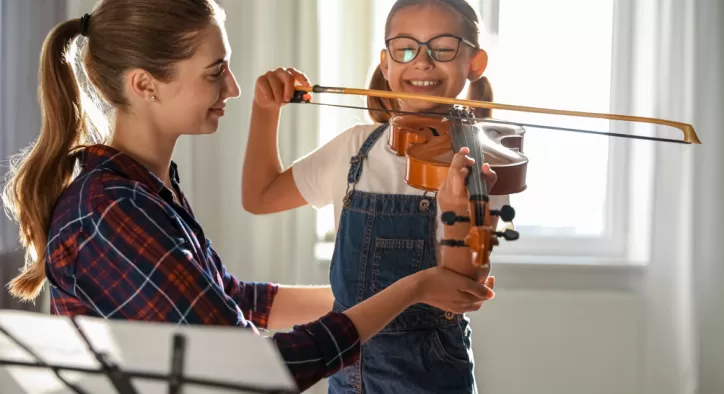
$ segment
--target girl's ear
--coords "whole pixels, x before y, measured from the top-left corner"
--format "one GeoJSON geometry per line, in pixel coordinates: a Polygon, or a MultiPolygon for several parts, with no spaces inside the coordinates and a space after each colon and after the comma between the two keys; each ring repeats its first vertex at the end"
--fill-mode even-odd
{"type": "Polygon", "coordinates": [[[481,78],[484,72],[487,67],[488,61],[488,55],[486,51],[482,49],[478,49],[477,52],[473,58],[470,67],[468,78],[471,81],[475,81],[481,78]]]}
{"type": "Polygon", "coordinates": [[[388,70],[387,72],[388,66],[388,61],[387,51],[386,49],[382,49],[380,53],[380,62],[379,67],[386,81],[387,79],[388,81],[388,70]]]}

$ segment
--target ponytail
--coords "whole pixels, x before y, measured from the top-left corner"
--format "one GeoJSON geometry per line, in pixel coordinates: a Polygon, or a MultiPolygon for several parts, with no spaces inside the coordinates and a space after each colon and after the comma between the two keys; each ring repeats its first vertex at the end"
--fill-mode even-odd
{"type": "MultiPolygon", "coordinates": [[[[379,110],[390,111],[399,111],[399,104],[396,100],[385,98],[367,96],[367,107],[371,109],[368,112],[372,120],[378,123],[387,123],[393,114],[389,112],[384,112],[379,110]]],[[[373,74],[369,85],[369,89],[376,90],[391,91],[388,81],[385,78],[378,64],[373,74]]]]}
{"type": "Polygon", "coordinates": [[[41,51],[38,89],[42,120],[40,135],[31,148],[15,158],[17,162],[12,165],[9,180],[3,191],[3,201],[7,211],[19,224],[20,243],[26,248],[25,265],[21,273],[9,283],[9,290],[12,295],[25,301],[32,301],[38,296],[46,279],[45,272],[47,235],[54,206],[64,188],[71,182],[76,162],[73,152],[86,137],[79,87],[67,52],[82,29],[80,19],[73,19],[57,25],[45,40],[41,51]]]}
{"type": "MultiPolygon", "coordinates": [[[[492,87],[489,81],[486,77],[481,77],[481,78],[470,83],[468,94],[468,99],[472,100],[489,102],[493,102],[493,94],[492,87]]],[[[492,109],[486,108],[475,108],[474,112],[477,118],[491,118],[492,114],[492,109]]]]}

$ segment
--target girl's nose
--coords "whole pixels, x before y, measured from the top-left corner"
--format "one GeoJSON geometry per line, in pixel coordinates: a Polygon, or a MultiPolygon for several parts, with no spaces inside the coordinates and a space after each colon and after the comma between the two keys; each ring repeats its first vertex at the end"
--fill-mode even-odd
{"type": "Polygon", "coordinates": [[[434,60],[431,57],[426,47],[422,47],[416,58],[413,62],[416,69],[425,70],[432,68],[434,64],[434,60]]]}

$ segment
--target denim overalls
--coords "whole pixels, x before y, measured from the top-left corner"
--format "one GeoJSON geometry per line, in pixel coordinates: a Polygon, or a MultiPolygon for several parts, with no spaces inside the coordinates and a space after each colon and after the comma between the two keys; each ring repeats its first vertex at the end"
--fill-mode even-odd
{"type": "MultiPolygon", "coordinates": [[[[435,242],[436,200],[430,196],[376,194],[358,191],[354,187],[362,174],[364,159],[388,126],[383,124],[367,138],[356,156],[352,157],[348,178],[348,188],[338,227],[336,245],[331,264],[330,279],[335,298],[334,311],[343,311],[379,292],[401,278],[436,265],[435,242]]],[[[345,368],[328,379],[330,393],[476,393],[471,345],[471,330],[468,319],[424,304],[411,306],[362,347],[361,361],[345,368]]]]}

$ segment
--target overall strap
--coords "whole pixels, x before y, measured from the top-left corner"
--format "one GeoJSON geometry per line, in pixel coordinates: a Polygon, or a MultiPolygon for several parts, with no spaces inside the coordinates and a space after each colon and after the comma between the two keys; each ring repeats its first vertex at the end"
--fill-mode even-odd
{"type": "Polygon", "coordinates": [[[362,174],[363,162],[371,149],[384,132],[388,125],[389,124],[382,124],[370,134],[361,147],[356,155],[351,158],[350,162],[351,166],[348,175],[348,184],[356,184],[359,180],[362,174]]]}

